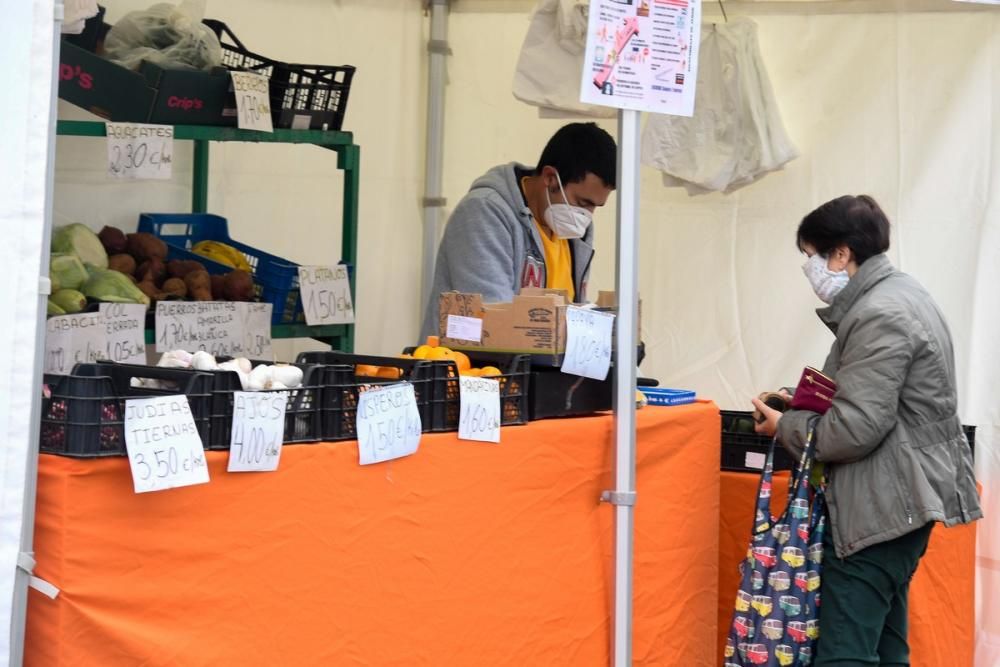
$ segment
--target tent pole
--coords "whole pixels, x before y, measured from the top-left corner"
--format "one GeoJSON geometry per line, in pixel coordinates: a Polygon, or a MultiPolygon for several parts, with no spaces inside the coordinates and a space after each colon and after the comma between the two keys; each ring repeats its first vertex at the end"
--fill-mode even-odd
{"type": "Polygon", "coordinates": [[[616,291],[618,303],[614,393],[615,425],[615,489],[603,497],[614,505],[615,562],[613,637],[613,666],[630,667],[632,663],[632,592],[635,485],[636,407],[638,277],[639,190],[640,183],[639,142],[640,111],[620,110],[618,124],[618,156],[616,291]]]}
{"type": "Polygon", "coordinates": [[[428,0],[431,20],[430,35],[427,46],[429,57],[429,72],[427,98],[426,152],[425,165],[425,188],[422,202],[423,212],[423,238],[421,300],[421,317],[424,308],[431,296],[438,246],[441,232],[443,207],[447,204],[442,192],[444,139],[446,68],[446,59],[450,52],[447,40],[449,5],[450,0],[428,0]]]}

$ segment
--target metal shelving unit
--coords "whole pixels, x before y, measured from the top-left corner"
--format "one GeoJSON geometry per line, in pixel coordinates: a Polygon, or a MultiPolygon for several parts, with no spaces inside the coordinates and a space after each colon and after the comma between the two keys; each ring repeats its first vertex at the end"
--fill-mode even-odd
{"type": "MultiPolygon", "coordinates": [[[[259,142],[314,145],[334,151],[338,154],[337,168],[344,172],[344,193],[342,215],[341,261],[353,266],[353,279],[350,284],[352,301],[356,303],[355,294],[357,275],[357,241],[360,147],[353,142],[353,136],[350,132],[334,131],[276,129],[271,133],[227,127],[175,125],[174,140],[189,140],[194,142],[194,157],[191,211],[197,213],[207,213],[208,192],[209,150],[210,142],[259,142]]],[[[294,324],[273,326],[271,334],[273,339],[304,337],[320,340],[340,350],[353,351],[354,341],[354,325],[336,325],[313,327],[294,324]]],[[[106,125],[100,121],[76,121],[62,120],[57,122],[56,135],[90,137],[106,137],[106,125]]],[[[146,330],[146,343],[154,342],[154,331],[146,330]]]]}

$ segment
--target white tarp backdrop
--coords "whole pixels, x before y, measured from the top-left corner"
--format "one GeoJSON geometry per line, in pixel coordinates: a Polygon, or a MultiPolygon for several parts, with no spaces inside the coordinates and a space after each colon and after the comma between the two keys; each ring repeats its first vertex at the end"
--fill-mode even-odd
{"type": "MultiPolygon", "coordinates": [[[[794,247],[795,224],[813,207],[840,194],[868,192],[881,202],[894,223],[892,259],[923,282],[943,307],[956,338],[963,422],[977,425],[977,464],[988,518],[979,524],[979,591],[1000,591],[999,456],[996,434],[1000,421],[1000,354],[993,342],[1000,330],[997,290],[1000,279],[1000,171],[1000,98],[1000,14],[996,10],[897,14],[803,13],[768,1],[756,14],[760,45],[788,133],[802,154],[787,168],[733,194],[690,198],[681,191],[664,189],[657,171],[643,170],[640,285],[648,358],[641,369],[666,385],[693,388],[727,408],[747,409],[749,395],[794,381],[804,363],[822,363],[831,338],[811,312],[817,303],[799,269],[802,259],[794,247]]],[[[328,3],[220,2],[208,3],[208,15],[225,20],[250,48],[278,58],[359,65],[345,124],[362,147],[360,253],[357,307],[359,350],[389,353],[413,342],[419,328],[419,290],[426,21],[416,0],[340,0],[328,3]]],[[[537,110],[513,99],[510,86],[533,3],[510,0],[457,0],[451,20],[444,191],[451,208],[478,174],[508,160],[533,161],[561,120],[538,120],[537,110]]],[[[339,257],[339,182],[326,152],[301,146],[213,146],[210,209],[231,219],[233,236],[299,262],[318,263],[339,257]]],[[[104,178],[103,144],[93,139],[59,138],[55,219],[133,227],[139,210],[183,211],[189,204],[190,152],[179,144],[172,184],[114,184],[104,178]]],[[[614,201],[596,215],[599,236],[590,289],[609,289],[614,285],[614,201]]],[[[1000,598],[979,595],[978,666],[1000,665],[1000,598]]],[[[112,21],[150,0],[116,0],[107,11],[112,21]]],[[[60,118],[82,118],[86,114],[60,103],[60,118]]],[[[861,9],[876,3],[819,3],[861,9]]]]}
{"type": "Polygon", "coordinates": [[[5,241],[0,244],[0,264],[8,272],[0,292],[0,312],[5,313],[5,324],[0,331],[0,425],[0,665],[7,665],[12,650],[11,639],[16,645],[20,636],[12,637],[12,609],[15,598],[15,573],[21,546],[22,519],[25,503],[26,472],[31,434],[37,433],[38,413],[31,408],[39,402],[31,388],[42,367],[35,360],[36,340],[42,321],[39,276],[47,273],[47,237],[42,233],[46,212],[46,192],[51,161],[49,153],[53,62],[54,3],[44,0],[5,4],[3,37],[0,41],[0,63],[17,63],[17,67],[0,66],[0,86],[7,102],[0,130],[0,224],[5,241]]]}

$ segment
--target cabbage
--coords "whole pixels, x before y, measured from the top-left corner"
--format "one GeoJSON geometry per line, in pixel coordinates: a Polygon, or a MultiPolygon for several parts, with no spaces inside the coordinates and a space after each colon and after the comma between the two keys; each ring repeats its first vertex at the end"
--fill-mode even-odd
{"type": "Polygon", "coordinates": [[[79,258],[72,254],[53,254],[50,259],[50,277],[53,283],[52,292],[62,289],[78,289],[88,278],[88,272],[79,258]]]}
{"type": "Polygon", "coordinates": [[[57,228],[53,232],[51,247],[53,253],[67,253],[75,255],[84,263],[103,269],[108,268],[108,259],[107,254],[98,236],[89,228],[85,225],[80,223],[75,223],[57,228]]]}
{"type": "Polygon", "coordinates": [[[119,303],[140,303],[149,306],[150,300],[126,275],[117,271],[93,267],[89,267],[90,277],[80,290],[87,297],[96,301],[119,303]]]}

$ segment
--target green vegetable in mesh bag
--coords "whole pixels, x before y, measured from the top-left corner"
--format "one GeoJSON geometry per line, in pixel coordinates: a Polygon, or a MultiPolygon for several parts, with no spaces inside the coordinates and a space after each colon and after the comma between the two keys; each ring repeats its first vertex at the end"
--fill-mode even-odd
{"type": "MultiPolygon", "coordinates": [[[[98,236],[84,224],[74,223],[69,225],[57,228],[53,232],[51,247],[52,253],[66,253],[75,255],[85,264],[89,264],[105,270],[108,266],[108,256],[98,236]]],[[[62,287],[71,287],[64,283],[62,287]]]]}
{"type": "Polygon", "coordinates": [[[150,300],[126,275],[117,271],[88,266],[90,277],[84,284],[81,290],[85,296],[96,301],[116,303],[140,303],[149,306],[150,300]]]}
{"type": "Polygon", "coordinates": [[[50,259],[50,279],[53,283],[51,288],[54,292],[60,289],[71,289],[78,290],[89,277],[86,269],[80,258],[73,254],[53,254],[50,259]]]}

